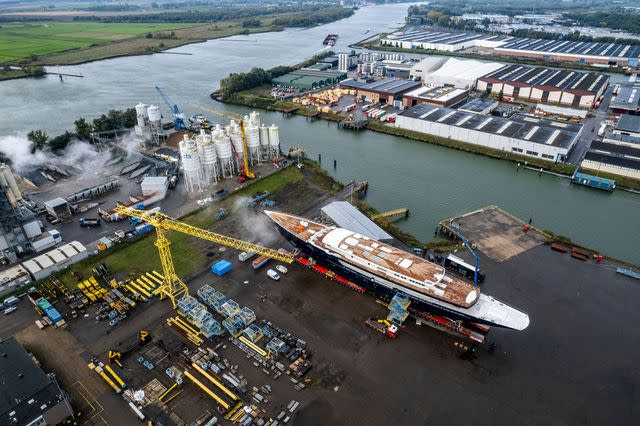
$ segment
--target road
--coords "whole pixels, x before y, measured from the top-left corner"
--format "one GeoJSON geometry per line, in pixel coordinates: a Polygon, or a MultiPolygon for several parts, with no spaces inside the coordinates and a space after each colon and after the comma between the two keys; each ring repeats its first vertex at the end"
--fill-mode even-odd
{"type": "Polygon", "coordinates": [[[594,116],[585,118],[583,125],[584,125],[581,137],[574,148],[570,153],[567,161],[572,164],[577,165],[581,162],[591,145],[591,142],[598,137],[597,133],[600,127],[601,123],[605,120],[608,115],[608,110],[613,94],[613,85],[609,85],[605,92],[604,97],[598,109],[593,111],[594,116]]]}

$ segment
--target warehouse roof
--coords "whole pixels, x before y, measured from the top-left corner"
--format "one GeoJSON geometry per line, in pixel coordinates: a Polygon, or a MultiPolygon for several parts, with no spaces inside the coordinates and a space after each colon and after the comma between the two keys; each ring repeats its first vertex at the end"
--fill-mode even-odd
{"type": "Polygon", "coordinates": [[[630,115],[625,114],[620,116],[620,118],[615,128],[617,131],[635,133],[640,133],[640,116],[630,115]]]}
{"type": "Polygon", "coordinates": [[[588,151],[585,155],[584,160],[609,165],[615,166],[628,169],[640,171],[640,160],[625,157],[621,157],[599,152],[592,151],[588,151]]]}
{"type": "Polygon", "coordinates": [[[495,49],[500,50],[509,50],[532,51],[541,53],[560,54],[579,56],[591,56],[613,58],[638,58],[640,55],[640,46],[611,43],[602,43],[584,42],[561,40],[553,40],[520,38],[509,41],[503,45],[495,49]]]}
{"type": "Polygon", "coordinates": [[[507,65],[480,78],[480,80],[495,84],[496,83],[508,83],[516,86],[525,87],[527,86],[545,88],[548,90],[561,90],[578,95],[585,95],[599,93],[608,81],[608,77],[603,74],[597,73],[553,69],[541,67],[534,67],[519,65],[507,65]]]}
{"type": "Polygon", "coordinates": [[[351,204],[345,201],[335,201],[328,204],[321,209],[323,213],[339,226],[349,230],[379,241],[390,241],[394,238],[381,228],[351,204]]]}
{"type": "Polygon", "coordinates": [[[47,420],[47,424],[56,424],[71,414],[68,410],[54,414],[50,411],[59,411],[64,408],[64,404],[59,404],[64,400],[64,396],[55,382],[39,368],[22,346],[16,340],[14,336],[0,342],[0,351],[3,355],[0,359],[0,415],[0,424],[27,424],[48,412],[52,414],[47,420]]]}
{"type": "Polygon", "coordinates": [[[636,136],[620,134],[611,132],[607,132],[605,135],[603,140],[606,142],[611,140],[616,142],[628,144],[632,145],[636,145],[640,148],[640,136],[636,136]]]}
{"type": "Polygon", "coordinates": [[[399,32],[386,36],[390,40],[404,41],[445,44],[459,44],[480,39],[491,39],[495,37],[477,33],[459,32],[436,31],[432,30],[419,28],[403,32],[399,32]]]}
{"type": "Polygon", "coordinates": [[[341,82],[339,86],[383,94],[401,94],[420,86],[422,83],[413,81],[394,78],[385,78],[371,82],[350,79],[341,82]]]}
{"type": "Polygon", "coordinates": [[[616,144],[597,141],[593,141],[590,147],[589,151],[593,152],[609,154],[615,156],[623,157],[638,160],[640,160],[640,147],[633,147],[625,145],[620,145],[616,144]]]}
{"type": "Polygon", "coordinates": [[[429,101],[440,102],[446,103],[458,97],[459,96],[467,94],[467,90],[460,89],[450,86],[425,86],[419,87],[404,94],[404,96],[422,99],[429,101]]]}
{"type": "Polygon", "coordinates": [[[620,109],[634,111],[640,111],[640,83],[625,83],[620,85],[619,91],[614,100],[611,101],[610,108],[615,109],[620,109]]]}
{"type": "Polygon", "coordinates": [[[496,108],[499,104],[499,102],[490,98],[475,98],[462,105],[459,109],[459,111],[463,111],[475,113],[483,113],[486,109],[492,110],[496,108]]]}
{"type": "Polygon", "coordinates": [[[465,80],[465,85],[470,83],[475,84],[475,80],[505,66],[501,63],[493,62],[485,62],[474,60],[467,60],[454,58],[450,58],[437,69],[427,73],[425,79],[429,80],[451,82],[458,80],[465,80]]]}
{"type": "Polygon", "coordinates": [[[517,114],[509,118],[488,116],[441,107],[437,107],[424,104],[419,104],[403,112],[399,116],[423,120],[478,131],[489,134],[498,135],[561,148],[570,148],[581,129],[581,125],[517,114]]]}
{"type": "Polygon", "coordinates": [[[7,283],[15,280],[22,277],[26,276],[28,277],[29,275],[25,268],[19,264],[3,271],[0,271],[0,285],[3,285],[7,283]]]}

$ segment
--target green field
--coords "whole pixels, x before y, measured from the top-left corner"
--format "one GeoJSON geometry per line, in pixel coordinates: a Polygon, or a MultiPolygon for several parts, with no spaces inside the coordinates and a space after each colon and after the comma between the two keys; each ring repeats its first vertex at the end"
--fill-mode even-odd
{"type": "Polygon", "coordinates": [[[94,45],[101,45],[124,40],[143,35],[150,32],[178,29],[195,26],[192,24],[144,24],[110,23],[64,22],[51,22],[0,23],[0,63],[12,62],[35,55],[39,56],[67,50],[88,47],[94,45]]]}

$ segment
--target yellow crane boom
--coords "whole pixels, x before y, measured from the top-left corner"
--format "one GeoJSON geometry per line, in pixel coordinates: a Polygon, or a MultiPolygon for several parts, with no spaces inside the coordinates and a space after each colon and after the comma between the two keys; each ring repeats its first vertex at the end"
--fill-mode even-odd
{"type": "Polygon", "coordinates": [[[186,285],[176,274],[170,249],[170,243],[165,232],[171,230],[241,250],[254,253],[288,263],[293,262],[293,254],[283,251],[279,251],[199,228],[179,221],[157,211],[146,211],[120,205],[115,208],[115,213],[124,216],[134,217],[146,222],[156,229],[156,239],[155,244],[158,249],[164,276],[163,283],[158,290],[162,298],[167,297],[171,299],[174,309],[179,298],[188,293],[188,289],[186,285]]]}
{"type": "Polygon", "coordinates": [[[243,171],[246,178],[251,179],[255,178],[255,174],[251,173],[249,169],[249,163],[245,130],[244,118],[242,115],[235,113],[224,113],[202,105],[192,103],[192,105],[203,109],[215,114],[229,119],[238,121],[240,127],[243,147],[243,165],[244,169],[243,171]]]}

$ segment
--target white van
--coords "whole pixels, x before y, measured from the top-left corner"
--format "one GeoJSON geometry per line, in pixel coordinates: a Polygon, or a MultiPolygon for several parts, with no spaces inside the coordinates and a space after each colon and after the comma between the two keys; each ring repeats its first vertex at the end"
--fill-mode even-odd
{"type": "Polygon", "coordinates": [[[267,270],[267,275],[272,279],[276,281],[277,281],[280,279],[280,275],[272,269],[268,269],[270,270],[267,270]]]}

